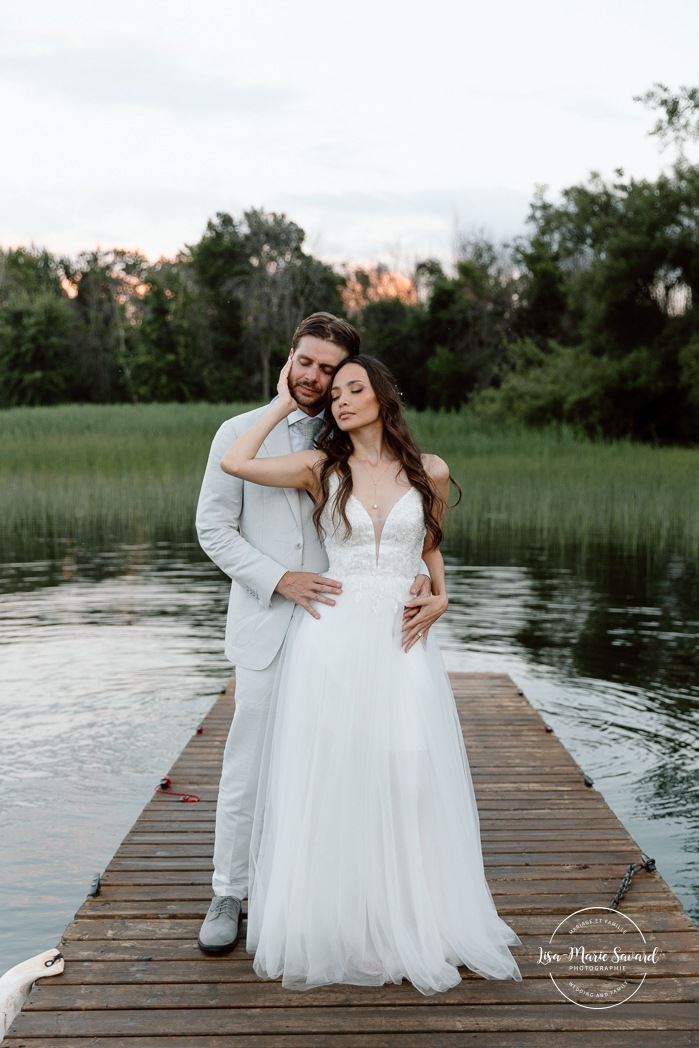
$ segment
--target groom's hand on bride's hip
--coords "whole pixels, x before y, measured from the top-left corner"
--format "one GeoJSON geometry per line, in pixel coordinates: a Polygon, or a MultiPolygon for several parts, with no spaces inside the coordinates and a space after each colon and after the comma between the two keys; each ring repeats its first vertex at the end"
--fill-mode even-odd
{"type": "Polygon", "coordinates": [[[334,606],[335,602],[328,594],[336,596],[342,592],[342,584],[337,581],[315,573],[289,571],[284,574],[276,586],[276,591],[286,598],[300,605],[316,619],[321,617],[312,605],[312,601],[334,606]]]}
{"type": "MultiPolygon", "coordinates": [[[[430,596],[432,591],[431,588],[431,580],[429,576],[422,574],[418,574],[415,578],[414,582],[410,590],[411,596],[417,598],[430,596]]],[[[410,600],[404,608],[403,617],[404,623],[414,617],[420,612],[419,605],[413,605],[410,600]]]]}

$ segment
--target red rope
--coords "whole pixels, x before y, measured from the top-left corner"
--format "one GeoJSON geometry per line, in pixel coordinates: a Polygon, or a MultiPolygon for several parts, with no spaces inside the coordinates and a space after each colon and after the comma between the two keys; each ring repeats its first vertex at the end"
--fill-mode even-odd
{"type": "Polygon", "coordinates": [[[171,781],[169,777],[164,777],[156,788],[155,792],[165,794],[173,797],[179,797],[183,803],[194,803],[200,801],[200,796],[195,794],[177,792],[170,789],[171,781]]]}

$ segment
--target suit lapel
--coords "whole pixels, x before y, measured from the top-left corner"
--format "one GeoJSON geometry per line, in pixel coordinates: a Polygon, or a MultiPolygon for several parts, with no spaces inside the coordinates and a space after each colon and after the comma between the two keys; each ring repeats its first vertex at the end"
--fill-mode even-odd
{"type": "MultiPolygon", "coordinates": [[[[289,436],[289,428],[287,420],[283,419],[271,432],[265,440],[262,446],[268,457],[282,456],[291,453],[291,446],[289,436]]],[[[300,492],[292,488],[283,488],[297,524],[302,529],[302,520],[300,502],[300,492]]]]}

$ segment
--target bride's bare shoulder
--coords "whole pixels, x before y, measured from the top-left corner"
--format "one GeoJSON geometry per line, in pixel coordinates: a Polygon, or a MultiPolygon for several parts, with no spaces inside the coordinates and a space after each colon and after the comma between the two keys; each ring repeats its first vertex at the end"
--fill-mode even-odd
{"type": "Polygon", "coordinates": [[[441,482],[448,481],[450,474],[449,465],[437,455],[425,453],[421,455],[423,466],[429,477],[437,483],[441,482]]]}

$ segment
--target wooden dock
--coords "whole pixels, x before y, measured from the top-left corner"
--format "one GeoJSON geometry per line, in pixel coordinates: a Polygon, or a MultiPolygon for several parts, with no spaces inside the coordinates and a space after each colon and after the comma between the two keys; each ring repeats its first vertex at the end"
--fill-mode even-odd
{"type": "Polygon", "coordinates": [[[123,842],[103,876],[101,894],[88,898],[64,933],[65,973],[39,981],[6,1037],[3,1048],[118,1048],[480,1048],[580,1048],[665,1045],[669,1048],[699,1045],[699,931],[658,872],[638,871],[619,909],[640,924],[650,946],[659,946],[663,958],[632,999],[602,1011],[567,1002],[537,960],[560,920],[583,907],[610,905],[628,865],[639,860],[641,851],[595,789],[585,786],[580,768],[507,675],[454,673],[452,680],[478,798],[486,872],[500,915],[516,929],[523,946],[512,948],[524,977],[521,983],[484,980],[465,969],[462,984],[447,993],[425,998],[408,983],[380,988],[328,987],[299,994],[255,977],[243,940],[228,958],[205,957],[196,946],[197,931],[209,903],[215,805],[220,763],[233,708],[233,685],[217,702],[170,772],[172,789],[198,793],[202,801],[186,805],[156,794],[123,842]]]}

